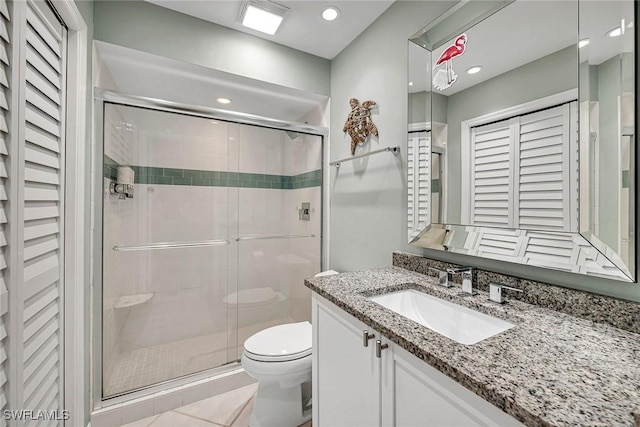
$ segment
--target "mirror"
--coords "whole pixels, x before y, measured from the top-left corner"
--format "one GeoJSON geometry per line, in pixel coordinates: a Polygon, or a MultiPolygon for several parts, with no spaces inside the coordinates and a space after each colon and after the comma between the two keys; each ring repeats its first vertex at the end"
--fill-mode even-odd
{"type": "Polygon", "coordinates": [[[630,0],[582,1],[562,0],[541,6],[539,2],[523,0],[507,1],[463,1],[409,39],[408,87],[409,91],[408,162],[408,238],[412,245],[631,282],[635,281],[635,91],[634,2],[630,0]]]}

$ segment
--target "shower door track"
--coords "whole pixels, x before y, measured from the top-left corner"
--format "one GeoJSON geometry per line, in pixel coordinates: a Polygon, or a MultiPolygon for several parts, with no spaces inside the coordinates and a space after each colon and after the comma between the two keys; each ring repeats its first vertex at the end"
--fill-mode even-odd
{"type": "Polygon", "coordinates": [[[256,115],[213,108],[193,105],[123,93],[98,88],[94,88],[94,93],[95,99],[117,104],[147,108],[156,110],[209,118],[282,130],[320,136],[324,137],[328,135],[328,129],[325,127],[313,126],[303,123],[286,121],[264,117],[256,115]]]}

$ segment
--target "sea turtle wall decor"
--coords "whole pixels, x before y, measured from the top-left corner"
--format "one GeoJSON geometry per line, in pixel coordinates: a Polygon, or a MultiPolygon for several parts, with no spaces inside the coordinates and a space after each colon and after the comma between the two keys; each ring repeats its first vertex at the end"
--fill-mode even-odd
{"type": "Polygon", "coordinates": [[[377,137],[378,135],[378,130],[371,118],[370,108],[377,104],[373,101],[366,101],[360,104],[357,98],[352,98],[350,101],[351,110],[349,114],[346,122],[343,128],[343,132],[347,132],[351,138],[351,154],[355,155],[356,145],[364,143],[368,136],[371,134],[377,137]]]}

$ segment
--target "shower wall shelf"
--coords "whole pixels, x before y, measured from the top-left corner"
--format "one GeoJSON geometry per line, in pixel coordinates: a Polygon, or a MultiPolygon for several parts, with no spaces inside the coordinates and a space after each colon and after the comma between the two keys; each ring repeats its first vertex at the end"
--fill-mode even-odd
{"type": "Polygon", "coordinates": [[[377,150],[355,156],[350,157],[328,163],[332,166],[336,166],[338,169],[342,163],[365,157],[383,152],[391,152],[395,155],[399,154],[400,149],[399,144],[391,147],[387,147],[377,150]]]}
{"type": "Polygon", "coordinates": [[[143,294],[129,295],[124,296],[120,296],[117,300],[114,307],[117,309],[127,308],[143,304],[148,301],[153,297],[154,293],[147,293],[143,294]]]}
{"type": "Polygon", "coordinates": [[[155,243],[137,246],[114,246],[112,251],[119,252],[131,251],[152,250],[175,249],[200,247],[221,246],[228,245],[231,243],[227,240],[205,240],[203,241],[181,242],[169,242],[155,243]]]}

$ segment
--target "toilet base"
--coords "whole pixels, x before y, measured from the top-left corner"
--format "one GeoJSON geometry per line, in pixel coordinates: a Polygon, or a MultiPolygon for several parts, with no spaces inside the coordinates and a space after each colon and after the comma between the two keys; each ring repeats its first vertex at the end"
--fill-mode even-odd
{"type": "Polygon", "coordinates": [[[311,419],[311,406],[304,412],[302,408],[302,386],[298,385],[293,387],[281,388],[278,383],[272,383],[265,386],[259,384],[257,393],[249,423],[250,427],[295,427],[305,423],[311,419]]]}

